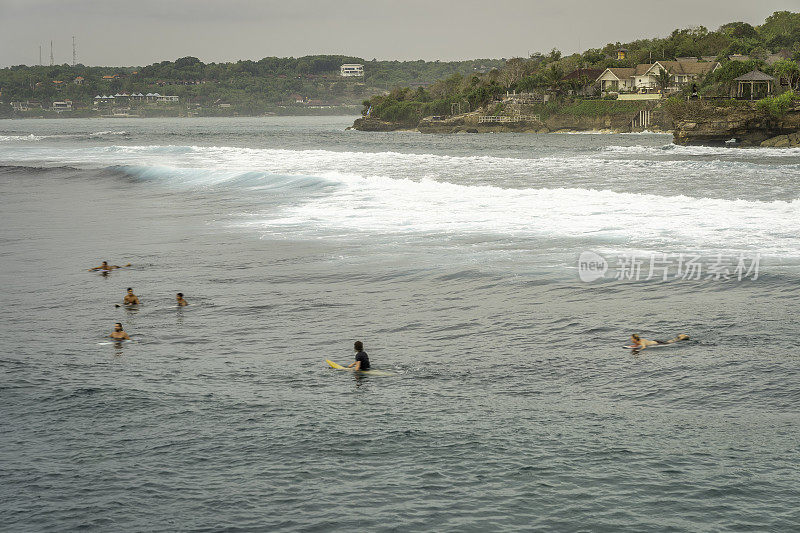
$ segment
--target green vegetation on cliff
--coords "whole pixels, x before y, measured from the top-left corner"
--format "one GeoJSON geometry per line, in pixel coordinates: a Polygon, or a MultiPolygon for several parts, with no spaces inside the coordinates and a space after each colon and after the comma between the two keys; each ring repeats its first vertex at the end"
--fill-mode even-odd
{"type": "Polygon", "coordinates": [[[758,101],[757,104],[758,109],[765,112],[775,119],[779,119],[786,115],[793,105],[796,95],[793,91],[789,90],[780,95],[767,97],[758,101]]]}
{"type": "Polygon", "coordinates": [[[95,95],[112,95],[116,93],[159,93],[179,96],[182,104],[193,104],[220,113],[258,114],[272,110],[277,106],[286,106],[299,112],[311,105],[358,105],[366,95],[400,85],[427,84],[456,73],[467,73],[502,66],[503,60],[480,59],[450,62],[428,61],[366,61],[357,57],[330,55],[318,55],[296,58],[267,57],[257,61],[246,60],[229,63],[205,63],[194,57],[186,57],[171,61],[164,61],[143,67],[90,67],[82,65],[27,66],[23,65],[0,69],[0,102],[36,100],[46,105],[55,100],[72,100],[76,108],[91,106],[95,95]],[[344,78],[338,74],[342,63],[359,63],[364,65],[364,76],[344,78]]]}
{"type": "Polygon", "coordinates": [[[735,87],[735,78],[756,68],[774,76],[785,77],[793,87],[800,83],[800,13],[781,11],[770,15],[762,25],[755,26],[742,22],[727,23],[713,32],[702,26],[675,30],[666,38],[643,39],[627,43],[610,43],[603,47],[564,57],[555,48],[546,54],[534,53],[528,58],[514,58],[507,61],[502,68],[481,74],[455,74],[424,89],[395,89],[389,95],[381,94],[364,101],[364,113],[375,119],[411,125],[422,117],[472,111],[483,108],[489,115],[498,111],[486,108],[506,91],[546,93],[552,97],[551,103],[532,105],[534,112],[546,117],[554,112],[585,116],[635,111],[636,104],[622,102],[587,101],[576,103],[566,95],[581,93],[588,96],[598,96],[586,90],[594,80],[587,76],[575,76],[565,79],[565,75],[579,69],[604,69],[610,67],[629,67],[658,60],[675,60],[682,57],[693,57],[703,61],[721,61],[722,67],[699,82],[699,93],[709,96],[728,96],[735,87]],[[769,55],[779,51],[785,59],[767,62],[769,55]],[[627,58],[617,59],[618,48],[627,48],[627,58]],[[729,61],[730,54],[748,55],[729,61]]]}

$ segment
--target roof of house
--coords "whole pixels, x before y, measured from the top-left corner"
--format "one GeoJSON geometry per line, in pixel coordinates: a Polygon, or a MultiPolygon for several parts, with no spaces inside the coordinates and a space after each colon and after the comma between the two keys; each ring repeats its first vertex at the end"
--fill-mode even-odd
{"type": "Polygon", "coordinates": [[[791,57],[791,53],[787,50],[781,50],[780,52],[768,54],[766,59],[766,63],[770,65],[778,61],[792,58],[791,57]]]}
{"type": "Polygon", "coordinates": [[[592,79],[596,79],[598,77],[604,72],[604,69],[576,69],[565,76],[561,79],[564,80],[579,79],[584,77],[592,79]]]}
{"type": "Polygon", "coordinates": [[[610,72],[616,77],[620,80],[626,79],[634,76],[635,70],[634,68],[615,67],[611,67],[603,71],[604,74],[606,70],[610,72]]]}
{"type": "Polygon", "coordinates": [[[775,78],[758,70],[753,70],[739,77],[735,78],[735,81],[770,81],[774,82],[775,78]]]}
{"type": "Polygon", "coordinates": [[[673,75],[699,75],[706,74],[714,70],[718,63],[716,62],[682,61],[658,61],[657,63],[664,67],[666,69],[673,75]]]}

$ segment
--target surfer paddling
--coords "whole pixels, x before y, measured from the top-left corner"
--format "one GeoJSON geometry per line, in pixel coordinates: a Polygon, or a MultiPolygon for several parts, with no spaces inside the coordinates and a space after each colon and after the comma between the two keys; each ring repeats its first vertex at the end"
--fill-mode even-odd
{"type": "Polygon", "coordinates": [[[129,335],[124,331],[121,323],[115,323],[114,330],[109,336],[111,338],[115,340],[130,340],[129,335]]]}
{"type": "Polygon", "coordinates": [[[632,344],[631,347],[637,350],[645,349],[650,346],[670,344],[689,339],[689,336],[685,334],[680,334],[674,338],[666,341],[658,340],[649,340],[641,338],[638,334],[632,334],[630,338],[632,344]]]}
{"type": "Polygon", "coordinates": [[[123,266],[115,265],[109,265],[107,261],[103,261],[100,266],[88,269],[89,272],[96,271],[110,272],[111,270],[118,269],[125,267],[129,267],[132,265],[129,263],[123,266]]]}
{"type": "Polygon", "coordinates": [[[370,365],[369,358],[363,347],[363,343],[360,341],[356,341],[354,344],[354,350],[356,353],[355,357],[355,361],[346,368],[352,368],[356,371],[365,371],[370,369],[370,365]]]}

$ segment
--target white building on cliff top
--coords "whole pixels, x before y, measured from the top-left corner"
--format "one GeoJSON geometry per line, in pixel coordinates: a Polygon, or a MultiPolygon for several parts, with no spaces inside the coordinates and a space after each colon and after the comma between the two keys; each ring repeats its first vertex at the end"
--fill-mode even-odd
{"type": "Polygon", "coordinates": [[[340,68],[340,75],[343,77],[364,77],[364,68],[363,64],[343,64],[340,68]]]}

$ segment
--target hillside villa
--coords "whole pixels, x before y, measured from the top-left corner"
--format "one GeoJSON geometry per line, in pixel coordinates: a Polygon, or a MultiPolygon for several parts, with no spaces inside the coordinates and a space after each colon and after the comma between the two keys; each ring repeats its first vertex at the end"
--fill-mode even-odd
{"type": "Polygon", "coordinates": [[[53,101],[51,107],[52,111],[59,113],[66,111],[72,111],[73,108],[71,100],[66,100],[64,101],[53,101]]]}
{"type": "Polygon", "coordinates": [[[657,80],[662,68],[670,73],[670,84],[667,88],[668,92],[676,91],[687,85],[695,82],[720,67],[720,62],[704,62],[696,61],[657,61],[651,64],[640,64],[632,68],[607,68],[595,79],[603,93],[614,92],[629,92],[648,93],[657,92],[660,88],[657,80]]]}
{"type": "Polygon", "coordinates": [[[340,77],[364,77],[364,68],[363,64],[342,64],[340,68],[340,77]]]}
{"type": "Polygon", "coordinates": [[[113,95],[96,95],[93,100],[95,106],[102,104],[122,104],[132,102],[143,101],[161,103],[179,103],[179,96],[175,95],[161,95],[158,93],[147,93],[146,95],[141,93],[118,93],[113,95]]]}

